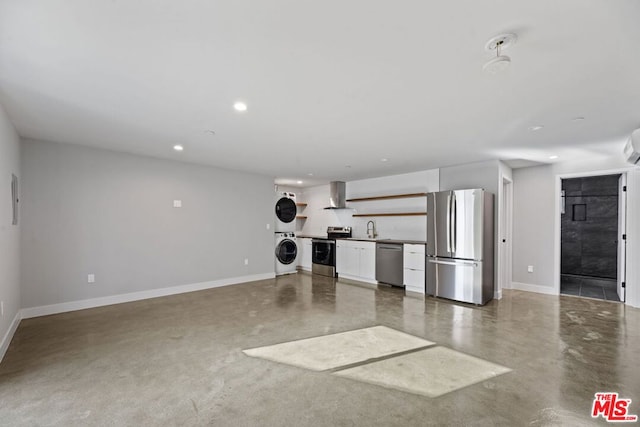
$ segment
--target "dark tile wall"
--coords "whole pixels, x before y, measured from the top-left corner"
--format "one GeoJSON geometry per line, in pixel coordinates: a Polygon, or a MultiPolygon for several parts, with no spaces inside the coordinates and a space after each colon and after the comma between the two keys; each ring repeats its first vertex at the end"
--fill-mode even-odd
{"type": "Polygon", "coordinates": [[[565,213],[561,217],[561,268],[562,274],[571,274],[611,278],[615,279],[617,274],[618,202],[618,182],[620,175],[603,176],[568,179],[562,180],[562,188],[565,192],[565,213]],[[581,215],[581,206],[575,209],[576,217],[574,217],[574,205],[586,205],[586,216],[583,221],[581,215]]]}

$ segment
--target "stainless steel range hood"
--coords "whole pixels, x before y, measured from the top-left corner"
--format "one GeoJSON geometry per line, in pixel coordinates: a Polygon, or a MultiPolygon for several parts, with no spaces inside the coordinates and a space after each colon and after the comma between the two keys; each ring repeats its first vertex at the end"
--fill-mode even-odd
{"type": "Polygon", "coordinates": [[[333,181],[329,183],[330,187],[329,206],[323,209],[346,209],[346,186],[345,182],[339,181],[333,181]]]}

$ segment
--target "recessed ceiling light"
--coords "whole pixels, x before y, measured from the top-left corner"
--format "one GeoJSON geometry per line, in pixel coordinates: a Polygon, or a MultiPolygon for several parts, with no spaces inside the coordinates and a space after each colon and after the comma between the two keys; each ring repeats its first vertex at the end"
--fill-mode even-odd
{"type": "Polygon", "coordinates": [[[297,184],[301,184],[304,182],[300,180],[299,181],[298,179],[297,184]]]}
{"type": "Polygon", "coordinates": [[[234,104],[234,109],[239,112],[245,112],[247,109],[247,104],[243,102],[239,101],[235,103],[234,104]]]}
{"type": "Polygon", "coordinates": [[[351,168],[351,165],[345,165],[345,168],[351,168]]]}
{"type": "Polygon", "coordinates": [[[532,126],[527,129],[530,131],[537,131],[543,128],[545,126],[539,125],[535,125],[537,126],[532,126]]]}
{"type": "Polygon", "coordinates": [[[180,152],[184,150],[184,147],[182,145],[176,144],[178,145],[174,145],[173,148],[175,151],[179,151],[180,152]]]}
{"type": "Polygon", "coordinates": [[[551,155],[553,156],[549,156],[549,159],[554,160],[554,159],[558,159],[559,156],[555,155],[551,155]]]}
{"type": "Polygon", "coordinates": [[[205,130],[204,133],[210,135],[214,135],[217,133],[213,130],[205,130]]]}
{"type": "Polygon", "coordinates": [[[310,176],[313,176],[313,173],[309,173],[306,175],[310,176]]]}
{"type": "Polygon", "coordinates": [[[585,118],[583,117],[576,117],[571,120],[574,122],[579,122],[585,120],[585,118]]]}
{"type": "Polygon", "coordinates": [[[389,160],[387,158],[383,158],[379,160],[382,162],[386,162],[389,160]]]}

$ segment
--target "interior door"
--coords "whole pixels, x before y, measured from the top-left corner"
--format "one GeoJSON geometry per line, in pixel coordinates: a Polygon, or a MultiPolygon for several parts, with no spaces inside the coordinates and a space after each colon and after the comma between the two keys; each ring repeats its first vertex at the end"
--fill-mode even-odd
{"type": "Polygon", "coordinates": [[[472,190],[460,190],[452,192],[451,201],[451,209],[452,213],[451,224],[451,256],[455,258],[474,260],[482,260],[483,216],[483,190],[479,189],[472,190]]]}
{"type": "Polygon", "coordinates": [[[626,297],[625,293],[626,289],[623,287],[626,282],[626,193],[627,177],[625,173],[622,173],[619,180],[618,218],[619,222],[618,227],[618,268],[617,291],[620,301],[624,302],[626,297]]]}

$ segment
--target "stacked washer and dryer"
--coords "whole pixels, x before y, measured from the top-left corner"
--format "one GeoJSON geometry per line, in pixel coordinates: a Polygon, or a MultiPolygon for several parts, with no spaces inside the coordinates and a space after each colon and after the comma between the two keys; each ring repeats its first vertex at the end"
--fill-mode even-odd
{"type": "Polygon", "coordinates": [[[297,210],[295,193],[286,192],[277,192],[275,200],[275,217],[275,271],[276,275],[280,275],[294,273],[297,271],[297,246],[295,232],[297,210]]]}

